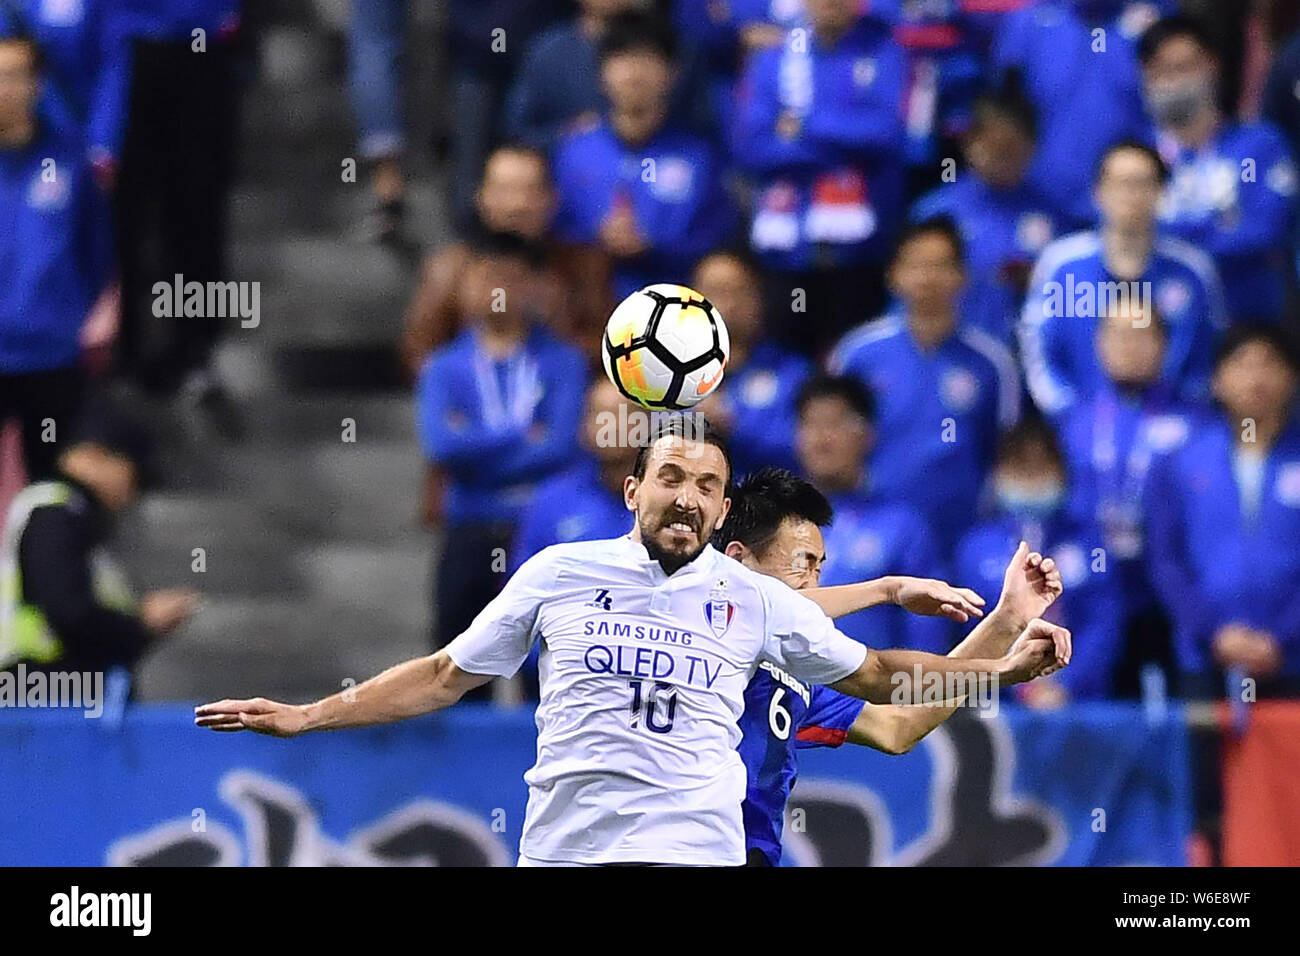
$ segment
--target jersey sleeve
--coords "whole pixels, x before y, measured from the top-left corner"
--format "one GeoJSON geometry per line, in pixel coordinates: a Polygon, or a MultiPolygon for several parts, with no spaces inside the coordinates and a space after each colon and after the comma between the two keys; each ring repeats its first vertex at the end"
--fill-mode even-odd
{"type": "Polygon", "coordinates": [[[500,593],[476,616],[467,629],[444,648],[455,664],[468,673],[507,677],[513,675],[525,661],[534,642],[536,621],[541,605],[553,588],[556,577],[555,557],[552,550],[548,548],[524,562],[510,578],[500,593]]]}
{"type": "Polygon", "coordinates": [[[816,686],[812,690],[810,703],[796,733],[796,744],[797,748],[828,747],[837,747],[845,742],[849,729],[867,704],[858,698],[843,694],[824,686],[816,686]]]}
{"type": "Polygon", "coordinates": [[[773,580],[764,584],[769,610],[765,638],[764,656],[803,681],[813,684],[831,684],[856,672],[866,658],[867,647],[839,631],[818,605],[781,582],[773,580]]]}

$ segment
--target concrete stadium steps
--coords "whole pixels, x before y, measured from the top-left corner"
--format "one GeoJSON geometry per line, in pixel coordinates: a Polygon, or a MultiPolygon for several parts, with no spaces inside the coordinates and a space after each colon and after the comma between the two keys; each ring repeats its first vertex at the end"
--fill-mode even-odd
{"type": "Polygon", "coordinates": [[[186,629],[159,643],[138,675],[137,695],[144,699],[208,700],[228,696],[272,696],[299,701],[340,690],[345,677],[358,682],[403,659],[428,651],[423,634],[413,630],[406,619],[379,606],[358,606],[341,603],[329,606],[294,600],[210,598],[186,629]]]}
{"type": "MultiPolygon", "coordinates": [[[[437,540],[415,524],[423,467],[415,440],[410,398],[400,379],[395,345],[415,272],[399,255],[359,242],[355,230],[369,203],[366,185],[341,183],[338,160],[356,150],[342,68],[341,6],[334,0],[268,0],[250,15],[258,30],[260,70],[243,103],[239,177],[230,209],[232,279],[261,282],[261,326],[242,330],[234,319],[217,356],[217,368],[238,400],[249,430],[245,440],[232,445],[195,432],[176,408],[156,410],[163,482],[124,523],[121,546],[137,591],[188,584],[202,591],[204,606],[194,620],[145,659],[137,674],[140,699],[197,699],[256,694],[301,700],[338,690],[345,676],[360,681],[385,667],[428,649],[431,558],[437,540]],[[207,548],[207,572],[190,572],[191,548],[207,548]],[[356,420],[356,443],[341,441],[343,418],[356,420]]],[[[434,174],[421,151],[428,138],[418,127],[440,112],[425,83],[413,86],[413,177],[409,200],[412,237],[427,247],[449,233],[434,174]]],[[[428,31],[431,21],[427,10],[418,15],[416,30],[428,31]]]]}

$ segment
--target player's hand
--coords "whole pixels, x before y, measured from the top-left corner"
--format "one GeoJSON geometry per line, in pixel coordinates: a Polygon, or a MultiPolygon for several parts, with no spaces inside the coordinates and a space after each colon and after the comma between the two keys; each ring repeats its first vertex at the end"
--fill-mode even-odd
{"type": "Polygon", "coordinates": [[[163,636],[169,634],[181,625],[194,613],[198,605],[198,593],[187,589],[166,589],[149,592],[141,599],[138,612],[141,621],[147,630],[156,636],[163,636]]]}
{"type": "Polygon", "coordinates": [[[221,732],[247,730],[278,737],[293,737],[308,729],[305,710],[301,706],[286,704],[261,698],[239,700],[227,699],[195,707],[195,725],[221,732]]]}
{"type": "Polygon", "coordinates": [[[1024,630],[1012,646],[1004,659],[1005,665],[1001,678],[1004,683],[1014,684],[1021,683],[1054,673],[1068,664],[1072,653],[1072,642],[1070,633],[1067,629],[1040,619],[1034,619],[1024,630]]]}
{"type": "Polygon", "coordinates": [[[970,589],[954,587],[941,580],[934,579],[898,576],[893,595],[893,602],[913,614],[942,617],[961,623],[983,616],[984,599],[970,589]]]}
{"type": "Polygon", "coordinates": [[[1027,542],[1021,541],[1004,574],[1003,586],[997,607],[1010,616],[1017,626],[1023,628],[1044,614],[1049,606],[1063,593],[1063,585],[1060,573],[1053,560],[1030,550],[1027,542]]]}

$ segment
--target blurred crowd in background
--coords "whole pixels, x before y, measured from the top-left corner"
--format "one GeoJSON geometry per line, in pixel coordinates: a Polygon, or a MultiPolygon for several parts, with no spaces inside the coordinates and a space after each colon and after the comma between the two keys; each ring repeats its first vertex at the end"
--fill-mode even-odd
{"type": "MultiPolygon", "coordinates": [[[[1072,667],[1023,691],[1032,706],[1155,692],[1214,698],[1249,677],[1260,696],[1300,693],[1300,431],[1295,420],[1296,146],[1300,141],[1300,41],[1294,9],[1234,4],[1226,22],[1212,5],[1084,0],[982,3],[833,0],[648,3],[588,0],[552,20],[537,3],[464,4],[453,16],[453,195],[462,238],[429,256],[409,307],[403,357],[416,384],[420,439],[432,472],[424,514],[454,539],[437,572],[434,644],[454,638],[501,584],[491,556],[506,551],[513,566],[550,543],[623,534],[630,520],[621,500],[630,451],[601,438],[601,424],[625,416],[618,393],[593,370],[604,319],[617,299],[650,282],[684,281],[717,305],[733,337],[724,386],[700,407],[729,436],[738,473],[773,464],[807,475],[835,504],[823,585],[899,573],[945,578],[996,598],[1004,563],[1022,537],[1061,565],[1068,592],[1052,613],[1077,636],[1072,667]],[[508,54],[493,55],[482,39],[504,24],[508,54]]],[[[372,163],[375,238],[389,242],[403,230],[402,31],[404,2],[355,4],[352,71],[363,152],[372,163]]],[[[959,636],[952,626],[879,608],[845,619],[844,630],[871,645],[947,651],[959,636]]]]}
{"type": "MultiPolygon", "coordinates": [[[[434,647],[453,639],[502,585],[506,571],[549,544],[626,533],[622,486],[635,451],[602,427],[633,414],[599,370],[601,328],[616,301],[650,282],[679,282],[700,290],[724,315],[732,341],[724,385],[700,409],[729,437],[737,473],[775,464],[809,477],[834,503],[822,584],[900,574],[944,578],[996,600],[1002,569],[1021,538],[1056,559],[1068,590],[1050,613],[1075,633],[1075,661],[1054,678],[1017,688],[1030,706],[1165,693],[1193,698],[1300,696],[1300,425],[1297,421],[1297,153],[1300,149],[1300,10],[1292,3],[1151,0],[447,0],[443,39],[446,197],[457,235],[421,262],[396,353],[414,389],[418,439],[429,470],[421,517],[442,532],[431,613],[434,647]]],[[[0,0],[0,413],[21,426],[23,463],[6,456],[4,481],[26,474],[0,550],[5,621],[0,666],[20,660],[69,666],[129,661],[193,610],[193,594],[161,591],[130,612],[117,606],[92,557],[110,513],[130,503],[145,471],[146,442],[104,410],[77,421],[95,383],[118,382],[177,405],[232,441],[246,426],[210,361],[223,321],[209,312],[160,309],[155,281],[224,282],[243,47],[240,0],[0,0]]],[[[362,234],[385,248],[410,253],[412,156],[407,90],[412,0],[351,0],[346,55],[358,153],[371,203],[362,234]]],[[[877,608],[844,619],[843,630],[868,644],[946,651],[960,638],[954,625],[877,608]]]]}
{"type": "MultiPolygon", "coordinates": [[[[1020,538],[1057,559],[1068,589],[1052,613],[1075,632],[1079,653],[1067,672],[1023,689],[1031,705],[1138,694],[1153,679],[1181,696],[1217,696],[1246,677],[1261,696],[1300,692],[1300,433],[1295,422],[1297,233],[1295,148],[1300,144],[1300,18],[1289,4],[1228,5],[1114,0],[730,0],[527,2],[449,2],[446,21],[448,198],[458,235],[422,262],[398,351],[415,389],[418,436],[429,467],[422,517],[446,532],[431,615],[434,645],[454,638],[501,585],[503,568],[554,542],[621,534],[630,522],[620,492],[631,450],[600,437],[602,417],[629,413],[597,368],[602,325],[615,301],[649,282],[680,281],[701,290],[725,316],[733,343],[724,387],[700,407],[730,438],[738,473],[773,464],[806,474],[835,502],[823,584],[901,573],[946,578],[996,597],[1000,569],[1020,538]]],[[[0,408],[20,423],[28,479],[61,474],[49,423],[70,429],[96,375],[174,398],[233,439],[244,426],[209,362],[220,320],[159,309],[154,278],[222,282],[239,87],[239,0],[0,0],[0,408]]],[[[354,0],[346,48],[360,158],[373,201],[365,234],[396,249],[407,242],[406,0],[354,0]]],[[[844,623],[863,642],[946,651],[959,637],[951,626],[868,610],[844,623]]]]}

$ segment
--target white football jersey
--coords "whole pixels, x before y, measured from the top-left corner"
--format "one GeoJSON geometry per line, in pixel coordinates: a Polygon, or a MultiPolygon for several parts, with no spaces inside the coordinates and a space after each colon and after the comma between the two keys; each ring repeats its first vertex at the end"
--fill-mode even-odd
{"type": "Polygon", "coordinates": [[[590,863],[637,862],[740,865],[745,858],[741,808],[747,778],[737,750],[743,693],[760,660],[768,660],[810,684],[830,684],[858,670],[867,648],[839,632],[816,604],[778,580],[754,572],[710,547],[670,577],[639,543],[628,537],[550,546],[524,563],[497,596],[445,650],[462,670],[508,677],[519,669],[535,640],[541,640],[538,761],[525,776],[530,791],[520,853],[539,861],[590,863]]]}

